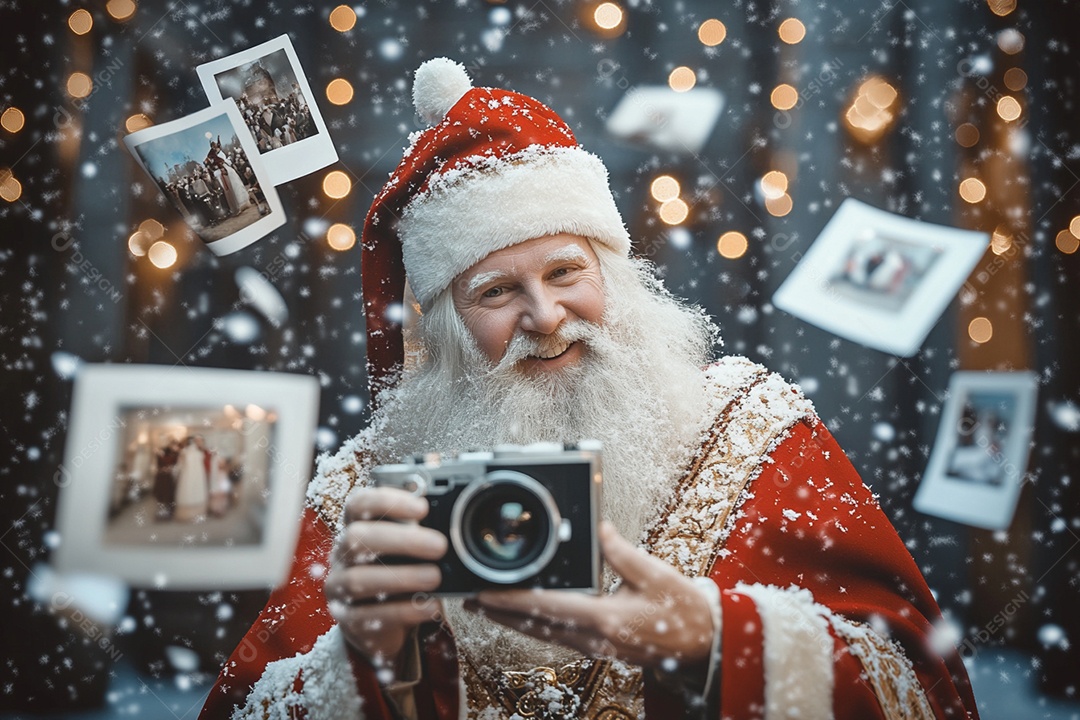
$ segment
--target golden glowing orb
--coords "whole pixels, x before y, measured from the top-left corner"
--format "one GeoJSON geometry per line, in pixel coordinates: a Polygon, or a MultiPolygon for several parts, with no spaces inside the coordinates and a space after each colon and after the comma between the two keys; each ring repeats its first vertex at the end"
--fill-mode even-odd
{"type": "Polygon", "coordinates": [[[146,256],[148,247],[152,242],[143,231],[139,230],[130,235],[128,239],[128,247],[130,252],[137,257],[146,256]]]}
{"type": "MultiPolygon", "coordinates": [[[[1066,254],[1074,254],[1080,246],[1080,239],[1069,230],[1063,230],[1056,235],[1055,244],[1059,251],[1066,254]]],[[[0,194],[2,194],[2,187],[0,187],[0,194]]]]}
{"type": "Polygon", "coordinates": [[[670,74],[668,80],[669,87],[676,92],[685,92],[693,88],[696,83],[696,77],[694,71],[688,67],[684,66],[678,66],[670,74]]]}
{"type": "Polygon", "coordinates": [[[1026,72],[1020,68],[1013,67],[1007,70],[1004,74],[1003,78],[1006,86],[1013,91],[1019,91],[1026,87],[1028,78],[1026,72]]]}
{"type": "Polygon", "coordinates": [[[159,268],[164,269],[171,267],[176,262],[178,255],[176,249],[170,243],[160,240],[152,244],[147,253],[147,255],[152,264],[159,268]]]}
{"type": "Polygon", "coordinates": [[[137,8],[136,3],[131,0],[109,0],[106,5],[106,9],[111,17],[118,21],[125,21],[131,18],[134,14],[137,8]]]}
{"type": "Polygon", "coordinates": [[[332,10],[329,16],[329,22],[332,28],[340,32],[345,32],[351,30],[355,25],[357,21],[357,16],[353,9],[346,5],[339,5],[332,10]]]}
{"type": "Polygon", "coordinates": [[[787,215],[791,210],[793,206],[793,201],[790,195],[783,193],[779,197],[773,198],[766,198],[765,203],[766,210],[772,215],[776,217],[782,217],[787,215]]]}
{"type": "Polygon", "coordinates": [[[326,195],[333,199],[342,199],[350,193],[352,186],[351,180],[347,174],[338,170],[330,171],[324,178],[323,183],[323,190],[326,195]]]}
{"type": "Polygon", "coordinates": [[[760,180],[760,187],[766,199],[776,199],[784,195],[788,188],[788,178],[783,172],[775,170],[767,173],[760,180]]]}
{"type": "Polygon", "coordinates": [[[1080,240],[1080,215],[1076,215],[1070,222],[1069,229],[1072,234],[1080,240]]]}
{"type": "Polygon", "coordinates": [[[789,84],[780,84],[774,88],[770,96],[770,100],[775,109],[785,111],[791,109],[798,103],[798,93],[796,89],[789,84]]]}
{"type": "Polygon", "coordinates": [[[84,9],[77,9],[68,18],[69,29],[77,35],[84,35],[90,31],[93,25],[93,19],[90,13],[84,9]]]}
{"type": "Polygon", "coordinates": [[[69,95],[74,98],[84,98],[90,95],[93,89],[93,82],[89,75],[81,72],[74,72],[69,76],[66,84],[66,88],[69,95]]]}
{"type": "Polygon", "coordinates": [[[989,319],[980,316],[973,319],[968,326],[968,333],[970,338],[977,343],[982,344],[986,343],[992,338],[993,332],[993,326],[989,319]]]}
{"type": "Polygon", "coordinates": [[[806,29],[803,23],[797,18],[788,18],[781,23],[778,29],[779,38],[785,43],[790,44],[796,44],[803,40],[806,34],[806,29]]]}
{"type": "Polygon", "coordinates": [[[736,259],[742,257],[745,253],[748,247],[748,241],[745,235],[737,231],[729,231],[721,235],[717,242],[717,249],[720,255],[729,259],[736,259]]]}
{"type": "Polygon", "coordinates": [[[689,208],[686,202],[677,197],[662,204],[660,208],[659,213],[661,220],[667,224],[672,225],[676,225],[684,221],[688,216],[689,212],[689,208]]]}
{"type": "Polygon", "coordinates": [[[354,95],[353,85],[343,78],[337,78],[328,83],[326,89],[326,94],[329,101],[335,105],[344,105],[351,101],[354,95]]]}
{"type": "Polygon", "coordinates": [[[333,249],[339,251],[344,251],[350,249],[355,245],[356,239],[355,231],[348,225],[341,223],[334,223],[327,231],[327,243],[333,249]]]}
{"type": "Polygon", "coordinates": [[[962,198],[967,202],[973,204],[980,202],[986,197],[986,186],[982,181],[976,178],[966,178],[959,184],[959,191],[962,198]]]}
{"type": "Polygon", "coordinates": [[[613,2],[605,2],[597,6],[593,14],[594,21],[599,28],[606,30],[612,30],[617,28],[622,24],[624,17],[624,13],[621,7],[617,4],[613,2]]]}
{"type": "Polygon", "coordinates": [[[727,32],[725,24],[717,19],[707,19],[698,27],[698,37],[700,42],[705,45],[711,47],[716,46],[722,43],[726,37],[727,32]]]}
{"type": "Polygon", "coordinates": [[[1000,49],[1006,54],[1013,55],[1018,53],[1023,50],[1025,43],[1025,38],[1023,34],[1014,28],[1008,28],[998,33],[997,39],[997,43],[1000,49]]]}
{"type": "Polygon", "coordinates": [[[653,198],[662,203],[677,198],[681,190],[679,182],[673,177],[668,175],[661,175],[654,179],[650,186],[650,191],[653,198]]]}
{"type": "Polygon", "coordinates": [[[21,197],[22,191],[22,185],[14,176],[10,169],[4,168],[0,170],[0,197],[8,202],[15,202],[21,197]]]}
{"type": "Polygon", "coordinates": [[[24,127],[25,121],[25,117],[22,111],[13,106],[7,108],[0,117],[0,125],[5,130],[12,133],[17,133],[24,127]]]}
{"type": "Polygon", "coordinates": [[[991,249],[996,255],[1001,255],[1008,251],[1012,246],[1012,236],[1002,227],[1000,226],[994,230],[991,239],[991,249]]]}
{"type": "Polygon", "coordinates": [[[1006,95],[1001,97],[998,101],[997,106],[997,113],[1003,119],[1010,122],[1015,120],[1020,117],[1022,111],[1020,103],[1014,97],[1006,95]]]}
{"type": "Polygon", "coordinates": [[[1015,10],[1017,5],[1016,0],[987,0],[988,7],[993,13],[999,16],[1003,16],[1007,15],[1015,10]]]}
{"type": "Polygon", "coordinates": [[[978,130],[972,123],[964,123],[957,127],[955,134],[956,139],[959,144],[964,147],[972,147],[979,142],[980,134],[978,130]]]}
{"type": "Polygon", "coordinates": [[[144,129],[153,125],[152,121],[149,117],[142,113],[137,113],[128,117],[125,122],[125,128],[129,133],[144,129]]]}

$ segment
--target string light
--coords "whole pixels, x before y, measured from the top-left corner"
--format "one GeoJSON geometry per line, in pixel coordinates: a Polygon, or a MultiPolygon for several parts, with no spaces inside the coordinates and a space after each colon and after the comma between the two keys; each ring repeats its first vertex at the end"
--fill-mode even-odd
{"type": "Polygon", "coordinates": [[[671,89],[677,92],[685,92],[693,88],[696,83],[696,77],[694,71],[685,66],[676,67],[670,74],[667,82],[671,89]]]}
{"type": "Polygon", "coordinates": [[[798,92],[792,85],[784,83],[775,87],[770,96],[771,104],[778,110],[785,111],[794,107],[798,101],[798,92]]]}
{"type": "Polygon", "coordinates": [[[25,121],[25,117],[21,110],[13,106],[7,108],[0,117],[0,125],[7,131],[11,133],[17,133],[24,127],[25,121]]]}
{"type": "Polygon", "coordinates": [[[853,101],[846,112],[844,118],[846,126],[853,136],[866,143],[875,142],[883,136],[894,123],[899,111],[898,92],[891,84],[879,76],[871,76],[860,84],[853,101]]]}
{"type": "Polygon", "coordinates": [[[661,220],[667,224],[672,225],[676,225],[682,223],[688,216],[689,212],[689,208],[686,202],[679,198],[675,198],[662,204],[660,208],[659,213],[661,220]]]}
{"type": "Polygon", "coordinates": [[[329,16],[329,22],[332,28],[340,32],[346,32],[352,29],[355,25],[357,21],[357,17],[355,11],[350,7],[346,5],[339,5],[332,10],[329,16]]]}
{"type": "Polygon", "coordinates": [[[90,13],[84,9],[77,9],[68,17],[68,24],[71,31],[77,35],[85,35],[92,29],[93,23],[93,19],[90,13]]]}
{"type": "Polygon", "coordinates": [[[344,251],[350,249],[355,245],[356,239],[355,231],[348,225],[341,223],[334,223],[327,231],[327,243],[333,249],[339,251],[344,251]]]}
{"type": "Polygon", "coordinates": [[[984,183],[976,178],[966,178],[959,184],[959,191],[962,198],[967,202],[973,204],[980,202],[986,197],[986,187],[984,183]]]}
{"type": "Polygon", "coordinates": [[[681,190],[679,182],[673,177],[668,175],[661,175],[654,179],[650,186],[650,191],[653,198],[662,203],[677,198],[681,190]]]}
{"type": "Polygon", "coordinates": [[[717,242],[717,250],[721,256],[730,259],[736,259],[742,257],[748,248],[748,241],[745,235],[737,231],[728,231],[721,235],[717,242]]]}
{"type": "Polygon", "coordinates": [[[152,245],[147,252],[147,255],[152,264],[161,269],[166,269],[172,266],[176,262],[178,255],[176,249],[169,243],[160,239],[152,245]]]}
{"type": "Polygon", "coordinates": [[[727,32],[726,27],[723,22],[717,19],[707,19],[698,27],[698,38],[701,43],[707,46],[712,47],[719,45],[725,40],[727,32]]]}
{"type": "Polygon", "coordinates": [[[111,17],[118,21],[125,21],[131,18],[134,14],[137,8],[136,3],[131,0],[109,0],[106,5],[106,9],[111,17]]]}
{"type": "Polygon", "coordinates": [[[980,134],[978,130],[972,123],[964,123],[957,127],[955,135],[957,142],[964,147],[972,147],[979,142],[980,134]]]}
{"type": "Polygon", "coordinates": [[[767,173],[762,177],[759,183],[762,192],[766,199],[775,199],[779,198],[785,194],[788,187],[788,178],[783,172],[775,170],[767,173]]]}
{"type": "Polygon", "coordinates": [[[351,101],[354,95],[353,85],[343,78],[336,78],[327,85],[326,92],[327,97],[330,102],[335,105],[344,105],[351,101]]]}
{"type": "Polygon", "coordinates": [[[989,341],[993,335],[993,326],[989,319],[980,316],[973,319],[968,326],[968,333],[970,338],[977,343],[983,344],[989,341]]]}
{"type": "Polygon", "coordinates": [[[330,172],[324,177],[323,184],[323,190],[326,195],[333,199],[340,199],[345,197],[350,193],[352,185],[351,180],[343,171],[336,170],[330,172]]]}
{"type": "Polygon", "coordinates": [[[806,34],[806,29],[803,23],[796,18],[788,18],[781,23],[778,29],[779,38],[785,43],[790,44],[796,44],[803,40],[806,34]]]}
{"type": "Polygon", "coordinates": [[[74,98],[83,98],[89,96],[93,89],[93,85],[92,80],[89,75],[81,72],[74,72],[68,78],[66,85],[68,94],[74,98]]]}

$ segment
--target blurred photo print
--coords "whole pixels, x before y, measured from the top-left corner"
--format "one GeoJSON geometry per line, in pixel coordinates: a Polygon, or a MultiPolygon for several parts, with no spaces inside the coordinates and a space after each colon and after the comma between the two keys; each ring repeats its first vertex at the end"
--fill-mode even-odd
{"type": "Polygon", "coordinates": [[[724,107],[724,97],[718,90],[711,88],[696,88],[679,92],[665,86],[644,86],[631,89],[623,96],[606,121],[606,128],[612,135],[629,143],[671,152],[693,154],[701,152],[712,133],[724,107]]]}
{"type": "Polygon", "coordinates": [[[276,191],[269,179],[234,104],[223,102],[215,106],[174,121],[142,130],[125,137],[125,143],[140,165],[189,226],[215,255],[225,255],[239,250],[255,242],[283,224],[286,218],[276,191]]]}
{"type": "Polygon", "coordinates": [[[318,393],[317,381],[306,376],[277,373],[160,366],[116,365],[85,365],[77,374],[70,440],[57,479],[62,488],[59,513],[61,543],[55,558],[60,572],[94,572],[117,576],[134,585],[176,588],[253,587],[275,583],[285,574],[311,462],[318,393]]]}
{"type": "Polygon", "coordinates": [[[308,82],[288,36],[283,35],[250,49],[198,66],[197,73],[211,103],[229,99],[237,106],[246,128],[265,164],[271,184],[278,185],[303,176],[336,162],[338,157],[308,82]]]}
{"type": "Polygon", "coordinates": [[[989,245],[988,234],[927,223],[889,213],[847,197],[812,245],[774,295],[773,302],[778,308],[841,337],[890,354],[907,357],[915,354],[989,245]]]}
{"type": "Polygon", "coordinates": [[[921,512],[988,529],[1008,528],[1014,514],[1027,464],[1036,403],[1037,382],[1033,372],[956,372],[950,380],[948,397],[926,472],[914,500],[914,507],[921,512]]]}

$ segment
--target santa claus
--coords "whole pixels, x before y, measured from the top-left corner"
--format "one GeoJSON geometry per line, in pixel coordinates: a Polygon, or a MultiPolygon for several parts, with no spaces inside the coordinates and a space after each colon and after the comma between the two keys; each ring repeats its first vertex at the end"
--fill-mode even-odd
{"type": "Polygon", "coordinates": [[[369,371],[379,404],[369,428],[319,463],[292,572],[222,670],[201,717],[414,718],[889,718],[976,717],[975,705],[960,658],[931,640],[940,613],[917,568],[880,508],[799,389],[743,358],[711,359],[716,330],[704,313],[669,296],[642,261],[635,260],[601,160],[581,149],[568,126],[543,103],[510,91],[472,87],[463,67],[441,57],[420,66],[413,89],[417,110],[435,125],[418,134],[367,215],[363,240],[369,371]],[[435,598],[447,538],[418,522],[428,512],[427,500],[399,490],[371,487],[370,468],[408,454],[540,441],[575,442],[584,437],[603,441],[603,516],[598,538],[608,568],[600,595],[538,590],[485,591],[465,601],[435,598]],[[422,315],[405,338],[400,325],[405,277],[422,315]],[[382,563],[389,556],[414,558],[408,565],[382,563]]]}

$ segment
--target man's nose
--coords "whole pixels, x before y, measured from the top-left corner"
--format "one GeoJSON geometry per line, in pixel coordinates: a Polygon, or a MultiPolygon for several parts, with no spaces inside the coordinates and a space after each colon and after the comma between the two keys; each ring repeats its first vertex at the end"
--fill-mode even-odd
{"type": "Polygon", "coordinates": [[[529,332],[546,335],[553,333],[566,318],[566,310],[559,298],[546,289],[528,293],[527,306],[520,321],[521,329],[529,332]]]}

